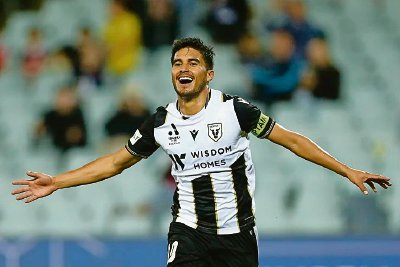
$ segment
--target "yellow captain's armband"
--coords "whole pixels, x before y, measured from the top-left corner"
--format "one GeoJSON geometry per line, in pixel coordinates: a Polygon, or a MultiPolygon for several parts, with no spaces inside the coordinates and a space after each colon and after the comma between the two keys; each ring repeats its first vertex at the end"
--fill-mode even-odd
{"type": "Polygon", "coordinates": [[[262,113],[261,114],[255,128],[251,131],[251,133],[258,137],[263,137],[267,135],[270,132],[272,124],[272,119],[266,115],[262,113]]]}

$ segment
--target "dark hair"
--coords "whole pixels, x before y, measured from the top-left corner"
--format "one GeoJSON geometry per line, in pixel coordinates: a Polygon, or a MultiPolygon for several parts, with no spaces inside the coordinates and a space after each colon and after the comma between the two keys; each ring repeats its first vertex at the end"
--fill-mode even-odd
{"type": "Polygon", "coordinates": [[[186,38],[179,39],[174,41],[172,46],[171,63],[172,64],[174,59],[175,53],[183,48],[192,48],[200,52],[202,55],[205,61],[207,69],[213,69],[214,65],[214,58],[215,54],[212,47],[205,44],[204,44],[202,40],[198,38],[188,37],[186,38]]]}

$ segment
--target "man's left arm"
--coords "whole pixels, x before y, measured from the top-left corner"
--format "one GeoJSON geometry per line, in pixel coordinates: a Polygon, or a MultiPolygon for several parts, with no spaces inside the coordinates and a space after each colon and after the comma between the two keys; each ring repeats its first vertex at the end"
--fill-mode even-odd
{"type": "Polygon", "coordinates": [[[375,193],[376,191],[375,183],[386,189],[391,185],[389,178],[381,175],[369,173],[364,171],[353,169],[342,163],[336,159],[308,138],[300,134],[286,129],[277,123],[275,124],[267,139],[288,149],[298,156],[335,172],[347,178],[359,188],[364,194],[368,194],[368,191],[364,183],[370,186],[375,193]]]}

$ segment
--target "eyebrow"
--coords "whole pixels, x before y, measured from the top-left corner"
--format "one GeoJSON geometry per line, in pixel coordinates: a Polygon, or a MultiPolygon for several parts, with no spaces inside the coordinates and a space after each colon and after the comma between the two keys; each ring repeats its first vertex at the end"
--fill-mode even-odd
{"type": "MultiPolygon", "coordinates": [[[[200,60],[197,58],[189,58],[188,61],[190,62],[194,62],[192,61],[199,63],[200,63],[200,60]]],[[[174,63],[178,62],[182,62],[182,59],[174,59],[172,63],[174,64],[174,63]]]]}
{"type": "Polygon", "coordinates": [[[200,63],[200,60],[197,58],[191,58],[187,61],[191,62],[189,61],[194,61],[198,63],[200,63]]]}

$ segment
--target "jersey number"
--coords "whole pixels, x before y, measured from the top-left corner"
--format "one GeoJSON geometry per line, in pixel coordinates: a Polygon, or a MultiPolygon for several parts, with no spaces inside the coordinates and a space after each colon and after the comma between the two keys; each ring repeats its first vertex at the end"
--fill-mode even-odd
{"type": "Polygon", "coordinates": [[[168,262],[166,263],[170,263],[174,261],[176,255],[176,251],[178,246],[178,241],[174,241],[173,243],[168,245],[168,262]]]}

